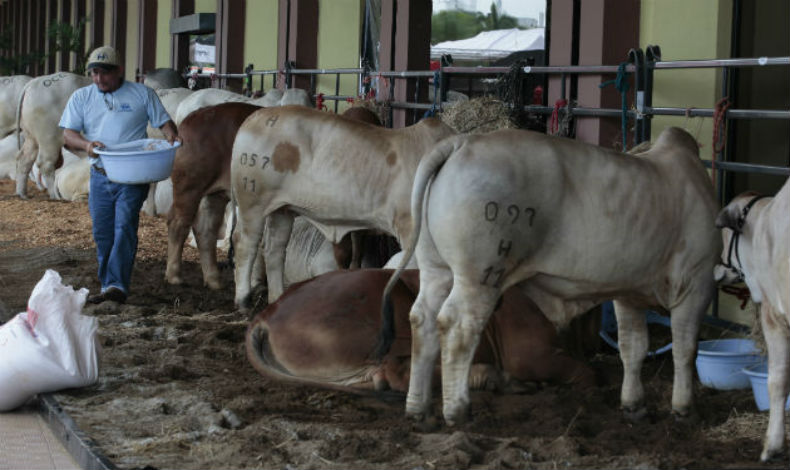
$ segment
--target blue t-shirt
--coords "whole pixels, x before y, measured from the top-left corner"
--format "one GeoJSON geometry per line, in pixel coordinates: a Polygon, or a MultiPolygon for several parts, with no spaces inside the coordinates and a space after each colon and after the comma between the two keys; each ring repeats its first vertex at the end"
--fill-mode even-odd
{"type": "MultiPolygon", "coordinates": [[[[60,127],[83,133],[84,137],[90,141],[99,141],[108,146],[145,138],[148,121],[155,128],[159,128],[171,119],[154,90],[140,83],[124,81],[120,88],[112,92],[104,93],[94,84],[76,90],[69,99],[59,123],[60,127]]],[[[91,158],[91,163],[97,163],[99,159],[91,158]]]]}

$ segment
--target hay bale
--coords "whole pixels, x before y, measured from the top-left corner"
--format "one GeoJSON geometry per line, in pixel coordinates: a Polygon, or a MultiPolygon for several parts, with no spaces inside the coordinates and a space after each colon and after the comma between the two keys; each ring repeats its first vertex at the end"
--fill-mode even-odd
{"type": "Polygon", "coordinates": [[[512,121],[510,109],[502,102],[490,96],[485,96],[465,101],[461,101],[445,107],[439,115],[440,119],[459,133],[471,133],[476,134],[485,133],[500,129],[519,127],[512,121]]]}

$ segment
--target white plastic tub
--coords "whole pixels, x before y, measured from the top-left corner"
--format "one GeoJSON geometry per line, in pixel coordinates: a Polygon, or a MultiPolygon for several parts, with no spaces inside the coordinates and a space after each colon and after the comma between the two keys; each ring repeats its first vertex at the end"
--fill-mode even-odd
{"type": "Polygon", "coordinates": [[[140,184],[156,182],[168,178],[172,170],[175,153],[180,143],[176,141],[172,147],[166,140],[158,139],[142,139],[94,150],[100,157],[108,178],[113,182],[128,184],[140,184]]]}

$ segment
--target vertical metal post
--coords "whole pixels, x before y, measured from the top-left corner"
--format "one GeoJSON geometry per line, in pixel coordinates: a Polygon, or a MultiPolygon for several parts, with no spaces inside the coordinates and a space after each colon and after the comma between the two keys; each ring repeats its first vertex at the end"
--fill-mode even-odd
{"type": "Polygon", "coordinates": [[[635,100],[636,111],[637,110],[634,128],[634,147],[643,141],[643,132],[644,123],[643,119],[644,103],[644,56],[643,51],[639,48],[629,50],[629,60],[634,66],[635,71],[634,76],[635,100]]]}
{"type": "MultiPolygon", "coordinates": [[[[338,73],[336,74],[335,93],[335,97],[339,96],[340,84],[340,74],[338,73]]],[[[334,103],[334,112],[337,113],[338,111],[339,100],[335,98],[334,103]]]]}
{"type": "MultiPolygon", "coordinates": [[[[655,63],[661,60],[661,53],[659,45],[648,45],[646,49],[645,74],[644,107],[648,110],[652,108],[653,83],[655,67],[655,63]]],[[[651,138],[652,112],[645,116],[643,131],[643,141],[649,141],[651,138]]]]}

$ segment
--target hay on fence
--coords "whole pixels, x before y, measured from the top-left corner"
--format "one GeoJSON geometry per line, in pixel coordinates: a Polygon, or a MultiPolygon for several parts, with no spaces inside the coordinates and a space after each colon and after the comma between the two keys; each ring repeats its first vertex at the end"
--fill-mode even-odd
{"type": "Polygon", "coordinates": [[[438,115],[441,120],[459,133],[485,133],[500,129],[519,127],[511,120],[509,108],[501,101],[489,96],[485,96],[464,101],[460,101],[454,104],[445,106],[443,111],[438,115]]]}

